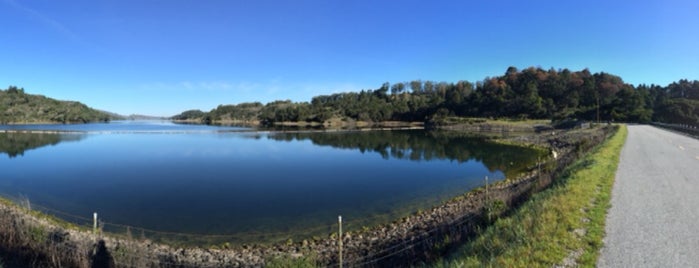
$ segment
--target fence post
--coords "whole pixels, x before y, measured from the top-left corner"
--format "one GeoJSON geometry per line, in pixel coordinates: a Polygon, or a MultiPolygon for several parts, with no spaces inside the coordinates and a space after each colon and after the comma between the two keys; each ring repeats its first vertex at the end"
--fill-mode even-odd
{"type": "Polygon", "coordinates": [[[485,208],[487,216],[489,223],[491,220],[491,207],[489,201],[488,182],[488,176],[485,176],[485,208]]]}
{"type": "Polygon", "coordinates": [[[343,248],[342,229],[342,215],[338,216],[339,230],[339,237],[338,235],[339,243],[339,267],[342,268],[343,266],[343,248]]]}
{"type": "Polygon", "coordinates": [[[488,197],[488,176],[485,176],[485,195],[486,203],[487,203],[489,198],[488,197]]]}
{"type": "Polygon", "coordinates": [[[96,212],[94,212],[93,215],[93,243],[95,243],[93,247],[92,253],[93,257],[97,252],[97,217],[98,217],[96,212]]]}
{"type": "Polygon", "coordinates": [[[96,243],[97,235],[97,220],[98,216],[96,212],[94,212],[93,215],[93,233],[95,241],[96,243]]]}

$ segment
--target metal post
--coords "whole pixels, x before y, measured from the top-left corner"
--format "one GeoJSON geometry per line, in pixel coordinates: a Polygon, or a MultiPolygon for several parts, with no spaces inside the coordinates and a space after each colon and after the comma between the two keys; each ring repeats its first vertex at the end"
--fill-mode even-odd
{"type": "Polygon", "coordinates": [[[342,268],[343,266],[343,248],[342,229],[342,215],[338,216],[339,230],[339,238],[338,236],[339,242],[339,267],[342,268]]]}
{"type": "Polygon", "coordinates": [[[488,176],[485,176],[485,194],[486,204],[488,201],[488,176]]]}
{"type": "Polygon", "coordinates": [[[486,202],[485,203],[486,212],[488,219],[488,221],[491,221],[491,207],[489,202],[488,183],[488,176],[485,176],[485,198],[486,202]]]}

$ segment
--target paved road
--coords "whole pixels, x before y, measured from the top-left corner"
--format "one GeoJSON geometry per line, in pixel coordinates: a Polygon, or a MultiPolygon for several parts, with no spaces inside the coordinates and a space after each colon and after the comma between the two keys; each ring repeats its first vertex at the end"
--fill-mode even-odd
{"type": "Polygon", "coordinates": [[[611,200],[612,205],[607,216],[606,235],[603,248],[598,263],[598,267],[699,267],[699,140],[649,126],[628,126],[628,137],[622,151],[611,200]]]}

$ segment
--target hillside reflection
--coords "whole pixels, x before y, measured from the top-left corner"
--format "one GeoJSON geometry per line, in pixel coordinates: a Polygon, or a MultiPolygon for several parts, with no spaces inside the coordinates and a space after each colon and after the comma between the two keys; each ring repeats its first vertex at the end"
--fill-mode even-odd
{"type": "Polygon", "coordinates": [[[18,156],[23,156],[26,151],[35,149],[51,145],[55,145],[62,142],[69,141],[78,141],[83,139],[86,135],[74,134],[41,133],[11,133],[0,133],[0,154],[5,154],[10,158],[14,158],[18,156]]]}
{"type": "Polygon", "coordinates": [[[294,133],[279,133],[269,136],[270,139],[281,141],[310,140],[313,144],[321,146],[331,146],[337,148],[358,150],[362,152],[378,153],[385,159],[394,158],[414,161],[449,160],[463,162],[474,160],[484,163],[491,172],[498,170],[502,171],[509,177],[524,171],[536,162],[541,153],[537,150],[531,148],[495,143],[481,137],[475,137],[459,133],[432,131],[363,131],[361,132],[327,133],[300,132],[294,133]]]}

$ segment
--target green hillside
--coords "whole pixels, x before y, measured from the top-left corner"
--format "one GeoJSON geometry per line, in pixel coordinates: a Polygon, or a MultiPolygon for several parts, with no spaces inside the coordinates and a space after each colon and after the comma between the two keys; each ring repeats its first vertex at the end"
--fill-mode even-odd
{"type": "Polygon", "coordinates": [[[11,86],[4,90],[0,90],[0,124],[25,123],[77,123],[100,122],[107,122],[113,117],[104,112],[93,109],[79,102],[71,101],[61,101],[53,99],[40,95],[26,94],[23,88],[18,88],[15,86],[11,86]]]}
{"type": "Polygon", "coordinates": [[[587,69],[576,71],[565,69],[544,69],[532,67],[522,70],[510,66],[502,76],[489,77],[477,82],[459,81],[455,83],[417,80],[390,84],[386,82],[377,89],[342,93],[313,97],[310,102],[275,101],[266,104],[256,103],[244,103],[236,105],[221,105],[208,112],[191,110],[178,115],[172,119],[194,122],[213,123],[238,120],[245,121],[257,120],[262,124],[272,124],[276,122],[322,122],[334,119],[381,122],[386,121],[429,121],[439,123],[441,119],[449,116],[526,119],[549,119],[555,121],[574,119],[589,121],[639,122],[646,123],[651,121],[682,124],[699,124],[699,81],[680,80],[664,87],[656,85],[633,85],[625,83],[621,77],[603,72],[592,73],[587,69]]]}

